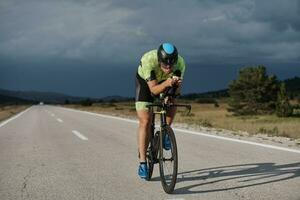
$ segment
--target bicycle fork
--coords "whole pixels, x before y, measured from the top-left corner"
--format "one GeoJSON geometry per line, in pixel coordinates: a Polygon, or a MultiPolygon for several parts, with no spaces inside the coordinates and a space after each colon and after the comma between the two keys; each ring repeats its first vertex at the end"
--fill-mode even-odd
{"type": "Polygon", "coordinates": [[[159,150],[159,154],[158,159],[161,160],[163,159],[163,135],[164,129],[167,124],[166,117],[166,111],[164,110],[160,111],[157,111],[153,112],[152,119],[152,126],[151,124],[152,129],[153,130],[151,130],[153,134],[152,133],[153,140],[155,137],[155,115],[158,114],[160,115],[160,122],[161,120],[160,126],[159,137],[159,141],[158,148],[155,150],[159,150]]]}
{"type": "Polygon", "coordinates": [[[160,132],[159,136],[160,140],[158,141],[160,141],[159,152],[159,160],[162,160],[163,158],[163,137],[164,129],[167,123],[166,120],[166,111],[164,110],[159,112],[160,114],[161,125],[160,126],[160,132]]]}

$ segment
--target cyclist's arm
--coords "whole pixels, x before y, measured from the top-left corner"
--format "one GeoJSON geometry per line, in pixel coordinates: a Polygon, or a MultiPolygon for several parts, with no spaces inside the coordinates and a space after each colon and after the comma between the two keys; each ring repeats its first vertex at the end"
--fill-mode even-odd
{"type": "Polygon", "coordinates": [[[158,85],[157,80],[152,80],[147,82],[147,83],[152,94],[157,95],[158,95],[163,92],[164,92],[167,87],[171,87],[174,81],[173,82],[172,78],[168,78],[168,79],[159,84],[158,85]]]}

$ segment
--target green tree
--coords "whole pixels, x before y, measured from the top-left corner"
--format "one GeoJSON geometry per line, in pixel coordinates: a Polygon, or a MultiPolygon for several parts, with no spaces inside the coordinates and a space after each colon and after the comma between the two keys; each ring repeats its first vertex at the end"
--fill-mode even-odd
{"type": "Polygon", "coordinates": [[[229,86],[229,93],[230,97],[229,102],[229,106],[228,110],[233,113],[237,115],[264,114],[275,112],[276,109],[277,93],[279,89],[277,79],[275,75],[268,76],[266,72],[266,68],[263,66],[258,66],[256,67],[245,67],[239,71],[239,75],[237,79],[232,81],[229,86]]]}
{"type": "Polygon", "coordinates": [[[276,108],[276,113],[278,117],[288,117],[292,115],[293,113],[293,109],[289,102],[289,99],[286,90],[285,84],[283,83],[281,83],[279,92],[278,93],[277,103],[276,108]]]}

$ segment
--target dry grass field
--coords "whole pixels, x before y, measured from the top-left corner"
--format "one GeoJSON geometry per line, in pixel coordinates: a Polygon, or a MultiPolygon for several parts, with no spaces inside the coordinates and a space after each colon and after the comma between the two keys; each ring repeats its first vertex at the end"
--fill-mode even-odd
{"type": "Polygon", "coordinates": [[[2,106],[0,104],[0,121],[2,121],[9,118],[10,117],[24,110],[30,106],[31,105],[18,105],[2,106]]]}
{"type": "MultiPolygon", "coordinates": [[[[210,127],[218,129],[223,129],[235,131],[237,132],[242,131],[246,132],[251,135],[259,134],[260,133],[272,136],[282,136],[296,139],[300,138],[300,118],[293,117],[287,118],[280,118],[274,115],[246,116],[237,117],[228,112],[226,108],[228,104],[224,103],[219,103],[219,107],[217,107],[213,104],[201,104],[186,101],[180,103],[188,103],[192,105],[192,112],[188,115],[184,111],[179,109],[174,122],[183,123],[195,126],[199,126],[210,127]]],[[[99,113],[114,115],[124,117],[136,118],[136,115],[134,106],[134,102],[124,102],[120,103],[101,103],[93,104],[93,106],[69,105],[65,106],[67,107],[99,113]]]]}
{"type": "Polygon", "coordinates": [[[177,121],[179,122],[199,124],[199,125],[235,131],[243,131],[247,132],[251,135],[260,133],[275,136],[281,136],[293,138],[300,138],[300,134],[299,130],[300,126],[300,118],[280,118],[274,115],[247,116],[234,116],[226,110],[227,104],[222,104],[218,107],[216,107],[212,104],[198,104],[192,103],[192,116],[177,115],[177,121]]]}

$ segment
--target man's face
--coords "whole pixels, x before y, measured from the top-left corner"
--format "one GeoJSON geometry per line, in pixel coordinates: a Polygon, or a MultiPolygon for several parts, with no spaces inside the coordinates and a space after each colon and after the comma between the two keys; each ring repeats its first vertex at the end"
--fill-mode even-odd
{"type": "Polygon", "coordinates": [[[173,71],[173,65],[168,65],[161,62],[160,61],[160,66],[162,70],[164,73],[169,74],[173,71]]]}

